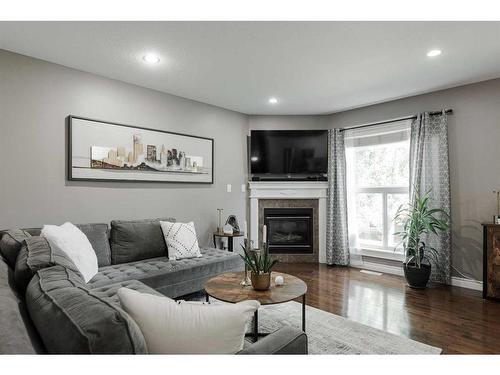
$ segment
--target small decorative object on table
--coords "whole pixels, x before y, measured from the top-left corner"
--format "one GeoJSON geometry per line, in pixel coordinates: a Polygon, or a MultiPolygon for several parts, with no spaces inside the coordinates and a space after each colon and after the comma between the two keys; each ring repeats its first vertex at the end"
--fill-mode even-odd
{"type": "MultiPolygon", "coordinates": [[[[244,277],[240,283],[240,285],[245,286],[251,286],[251,281],[248,275],[248,267],[245,261],[245,266],[244,277]]],[[[242,245],[243,248],[246,254],[246,251],[250,251],[253,245],[253,241],[249,241],[248,238],[245,238],[244,241],[244,245],[242,245]]]]}
{"type": "Polygon", "coordinates": [[[219,233],[223,233],[222,220],[222,215],[223,209],[219,208],[217,209],[218,213],[218,223],[217,232],[219,233]]]}
{"type": "Polygon", "coordinates": [[[226,224],[227,227],[228,225],[232,227],[232,232],[238,233],[240,232],[240,228],[238,222],[238,221],[235,215],[230,215],[227,219],[225,224],[226,224]]]}
{"type": "Polygon", "coordinates": [[[244,248],[245,255],[241,256],[245,263],[251,271],[251,282],[254,290],[261,291],[269,290],[271,283],[271,270],[279,261],[271,259],[268,253],[268,246],[264,242],[262,250],[252,250],[248,251],[244,248]]]}
{"type": "Polygon", "coordinates": [[[275,280],[275,284],[276,286],[280,286],[284,285],[284,280],[283,276],[279,275],[277,276],[276,276],[275,280]]]}

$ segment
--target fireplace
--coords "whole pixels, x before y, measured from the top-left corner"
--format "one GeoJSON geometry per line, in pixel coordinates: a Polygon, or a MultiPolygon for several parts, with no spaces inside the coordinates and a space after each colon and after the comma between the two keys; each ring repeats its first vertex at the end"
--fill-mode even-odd
{"type": "Polygon", "coordinates": [[[302,208],[288,207],[286,208],[264,208],[264,222],[267,227],[267,239],[270,254],[311,254],[314,252],[313,245],[313,208],[302,208]]]}
{"type": "MultiPolygon", "coordinates": [[[[282,253],[273,253],[272,257],[284,263],[326,263],[326,194],[328,187],[326,182],[250,182],[249,186],[250,200],[250,239],[256,247],[262,247],[263,226],[266,222],[264,211],[270,209],[286,209],[286,216],[292,212],[288,209],[308,209],[312,210],[312,229],[309,233],[309,239],[312,243],[312,248],[304,249],[304,243],[299,244],[302,248],[287,246],[281,248],[282,253]],[[308,252],[299,253],[299,250],[308,252]],[[293,248],[294,252],[290,252],[293,248]]],[[[269,228],[265,238],[269,239],[269,228]]],[[[274,245],[292,245],[283,243],[274,245]]],[[[273,251],[278,248],[273,246],[273,251]]],[[[303,216],[304,212],[298,213],[303,216]]],[[[310,210],[307,215],[311,215],[310,210]]]]}

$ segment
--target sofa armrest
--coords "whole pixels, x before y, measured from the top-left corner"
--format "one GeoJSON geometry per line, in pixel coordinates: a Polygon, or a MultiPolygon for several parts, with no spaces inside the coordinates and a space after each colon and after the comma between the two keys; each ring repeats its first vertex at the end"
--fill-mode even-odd
{"type": "Polygon", "coordinates": [[[308,348],[307,335],[302,331],[298,329],[286,326],[263,338],[237,353],[238,354],[308,354],[308,348]]]}

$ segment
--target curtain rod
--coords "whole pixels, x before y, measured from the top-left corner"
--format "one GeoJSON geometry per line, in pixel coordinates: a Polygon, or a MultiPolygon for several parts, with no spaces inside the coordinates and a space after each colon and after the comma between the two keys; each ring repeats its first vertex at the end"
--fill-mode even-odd
{"type": "MultiPolygon", "coordinates": [[[[417,118],[417,115],[412,115],[414,116],[409,116],[405,117],[382,121],[355,126],[343,128],[340,129],[341,133],[343,131],[362,128],[389,123],[400,121],[408,120],[417,118]]],[[[442,114],[443,111],[432,111],[433,112],[429,112],[429,115],[434,116],[432,115],[437,115],[442,114]]],[[[444,112],[449,115],[454,113],[452,109],[447,109],[444,112]]]]}

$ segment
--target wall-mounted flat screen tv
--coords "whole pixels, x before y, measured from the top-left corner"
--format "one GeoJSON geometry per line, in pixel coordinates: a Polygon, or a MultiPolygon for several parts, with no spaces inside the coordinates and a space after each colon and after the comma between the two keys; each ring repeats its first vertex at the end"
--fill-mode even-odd
{"type": "Polygon", "coordinates": [[[280,180],[284,179],[307,180],[326,180],[328,160],[328,145],[327,130],[271,130],[267,131],[255,130],[250,133],[250,167],[253,180],[280,180]]]}

